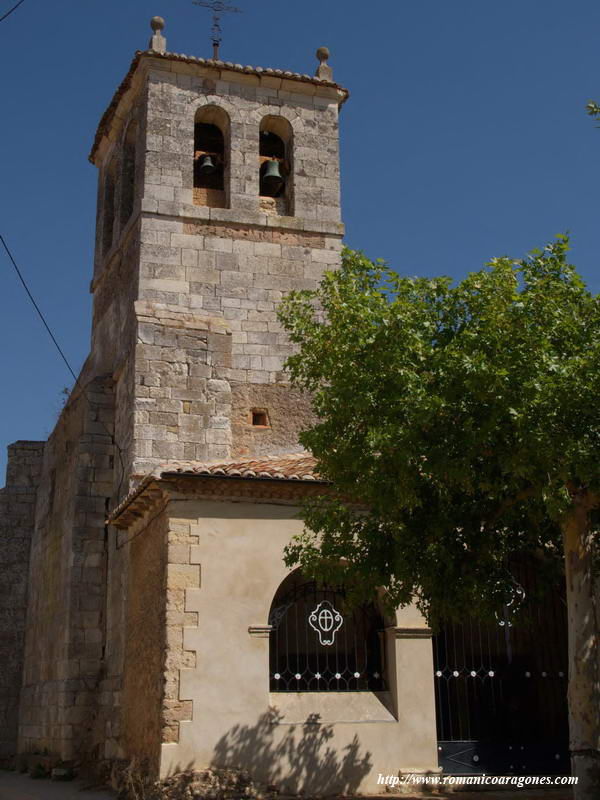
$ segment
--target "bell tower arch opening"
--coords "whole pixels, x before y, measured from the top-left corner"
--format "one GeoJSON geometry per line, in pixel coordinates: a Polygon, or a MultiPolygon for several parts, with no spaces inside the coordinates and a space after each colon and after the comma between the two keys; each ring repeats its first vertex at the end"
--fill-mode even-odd
{"type": "Polygon", "coordinates": [[[216,106],[204,106],[196,112],[194,124],[194,151],[193,198],[194,204],[218,208],[229,208],[227,188],[229,181],[228,159],[225,152],[229,150],[229,116],[224,110],[216,106]]]}
{"type": "Polygon", "coordinates": [[[293,144],[293,132],[292,127],[288,120],[280,116],[269,115],[263,118],[260,125],[259,150],[259,189],[261,210],[271,214],[286,216],[293,216],[293,175],[292,166],[293,144]]]}

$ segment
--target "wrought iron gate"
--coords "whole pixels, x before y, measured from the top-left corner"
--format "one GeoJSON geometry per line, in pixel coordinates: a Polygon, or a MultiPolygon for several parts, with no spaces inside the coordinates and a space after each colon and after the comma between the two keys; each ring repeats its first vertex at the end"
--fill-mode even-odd
{"type": "Polygon", "coordinates": [[[514,569],[518,588],[517,601],[523,601],[523,608],[511,623],[506,613],[488,625],[472,619],[443,627],[433,639],[439,762],[449,774],[569,774],[567,695],[567,625],[564,587],[551,586],[543,593],[541,580],[534,561],[514,569]]]}

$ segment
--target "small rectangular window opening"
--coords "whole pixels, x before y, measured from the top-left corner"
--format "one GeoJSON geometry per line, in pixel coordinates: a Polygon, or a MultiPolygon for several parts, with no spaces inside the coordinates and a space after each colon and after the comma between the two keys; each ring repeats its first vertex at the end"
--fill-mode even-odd
{"type": "Polygon", "coordinates": [[[252,421],[252,425],[262,427],[268,427],[269,423],[267,411],[264,409],[253,409],[251,413],[252,421]]]}

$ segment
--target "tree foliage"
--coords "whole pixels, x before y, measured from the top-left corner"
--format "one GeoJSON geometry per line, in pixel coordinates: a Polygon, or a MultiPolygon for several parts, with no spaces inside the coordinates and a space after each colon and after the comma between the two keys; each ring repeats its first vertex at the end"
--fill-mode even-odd
{"type": "Polygon", "coordinates": [[[586,110],[588,114],[596,119],[600,119],[600,106],[594,101],[589,101],[586,105],[586,110]]]}
{"type": "Polygon", "coordinates": [[[455,285],[446,277],[432,279],[401,277],[382,262],[373,263],[361,253],[345,250],[341,270],[327,274],[317,290],[292,292],[280,307],[280,319],[299,351],[286,362],[294,384],[312,393],[319,423],[301,435],[302,444],[317,457],[320,474],[334,483],[337,493],[312,500],[304,509],[305,532],[286,549],[286,562],[328,581],[345,581],[356,601],[367,598],[377,586],[386,586],[391,604],[407,604],[413,597],[432,623],[441,616],[459,618],[464,612],[490,616],[505,602],[512,585],[511,562],[517,554],[542,550],[562,556],[560,522],[581,491],[594,499],[600,491],[600,304],[567,261],[568,239],[562,236],[519,261],[500,257],[455,285]]]}

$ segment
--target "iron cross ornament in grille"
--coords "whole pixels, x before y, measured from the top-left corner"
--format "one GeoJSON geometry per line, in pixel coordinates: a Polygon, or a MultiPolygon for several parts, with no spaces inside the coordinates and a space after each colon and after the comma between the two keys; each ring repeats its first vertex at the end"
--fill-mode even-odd
{"type": "Polygon", "coordinates": [[[384,691],[384,619],[373,603],[351,609],[345,606],[345,591],[340,587],[319,586],[313,581],[308,581],[299,573],[293,573],[282,584],[274,597],[269,615],[270,633],[269,657],[270,689],[277,692],[319,692],[384,691]]]}
{"type": "Polygon", "coordinates": [[[334,644],[336,634],[343,624],[343,617],[328,600],[319,603],[312,613],[308,616],[308,621],[311,628],[317,632],[319,639],[320,645],[330,646],[334,644]]]}

